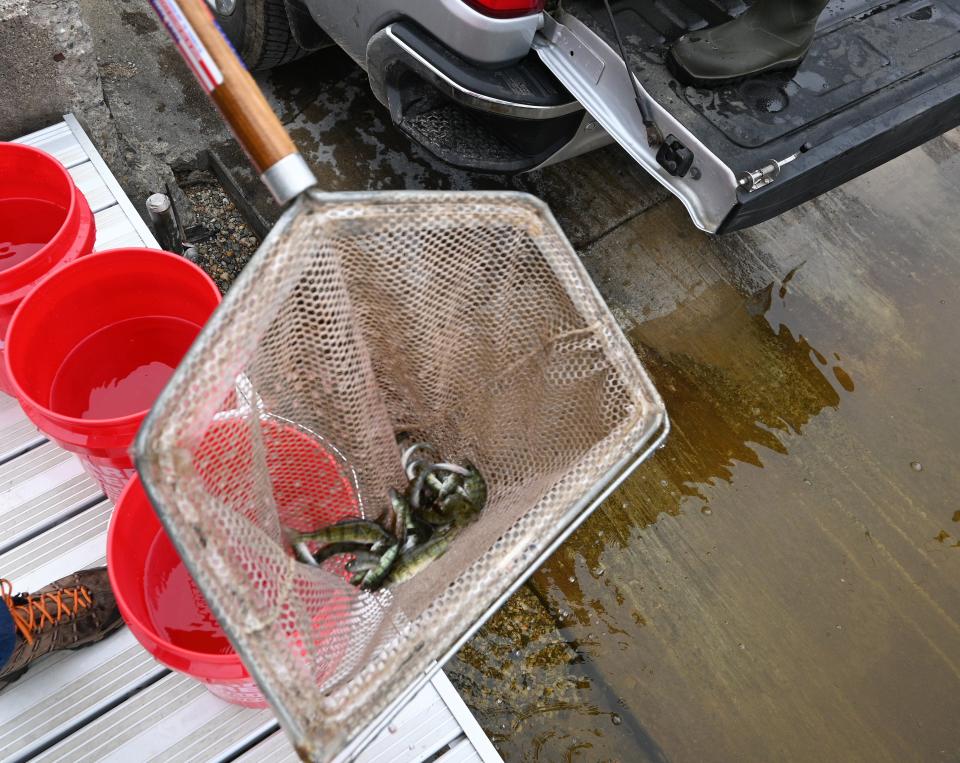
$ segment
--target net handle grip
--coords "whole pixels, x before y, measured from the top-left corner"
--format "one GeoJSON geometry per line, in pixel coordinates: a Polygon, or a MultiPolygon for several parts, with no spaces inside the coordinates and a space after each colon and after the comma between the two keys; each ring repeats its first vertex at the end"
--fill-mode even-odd
{"type": "Polygon", "coordinates": [[[316,179],[256,83],[215,21],[211,9],[204,0],[150,0],[154,8],[188,66],[216,106],[278,203],[284,204],[316,184],[316,179]]]}

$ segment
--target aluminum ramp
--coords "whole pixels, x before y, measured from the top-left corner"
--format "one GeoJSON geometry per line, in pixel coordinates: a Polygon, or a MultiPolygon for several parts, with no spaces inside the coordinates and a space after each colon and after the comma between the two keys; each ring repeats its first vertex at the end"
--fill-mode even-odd
{"type": "MultiPolygon", "coordinates": [[[[168,670],[144,651],[126,628],[102,642],[76,652],[59,652],[36,662],[21,679],[0,692],[0,761],[195,761],[292,761],[298,759],[270,710],[242,709],[219,700],[192,679],[168,670]]],[[[17,590],[33,590],[75,570],[104,563],[107,529],[112,506],[82,469],[77,458],[44,439],[27,420],[14,400],[0,394],[0,575],[11,580],[17,590]]],[[[355,759],[365,763],[394,761],[458,763],[502,760],[447,678],[441,672],[400,710],[394,720],[355,759]]],[[[96,250],[125,246],[159,246],[73,116],[67,115],[62,122],[18,140],[53,154],[68,168],[96,215],[96,250]]]]}

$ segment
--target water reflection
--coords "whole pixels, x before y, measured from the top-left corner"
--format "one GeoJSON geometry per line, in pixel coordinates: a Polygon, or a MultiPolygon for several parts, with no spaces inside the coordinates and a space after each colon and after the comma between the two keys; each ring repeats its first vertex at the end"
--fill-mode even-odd
{"type": "MultiPolygon", "coordinates": [[[[940,678],[956,627],[940,620],[955,610],[956,578],[932,565],[960,559],[952,453],[956,452],[956,250],[957,133],[953,133],[746,235],[712,240],[694,232],[678,203],[660,204],[666,193],[618,149],[605,150],[516,180],[474,175],[444,166],[393,128],[354,64],[336,51],[271,73],[274,103],[301,142],[325,189],[519,187],[546,199],[577,249],[590,248],[584,263],[618,317],[650,319],[628,332],[671,407],[675,430],[666,448],[634,475],[463,650],[450,667],[451,676],[507,760],[663,760],[661,748],[689,758],[776,760],[788,742],[811,758],[905,757],[957,748],[949,717],[956,684],[940,678]],[[836,630],[840,613],[864,627],[836,630]],[[858,353],[854,362],[835,354],[841,345],[858,353]],[[805,256],[799,275],[783,274],[805,256]],[[778,544],[785,526],[798,534],[778,544]],[[796,439],[815,427],[818,437],[796,439]]],[[[254,195],[261,186],[238,153],[230,166],[254,195]]]]}
{"type": "MultiPolygon", "coordinates": [[[[675,428],[659,463],[669,484],[676,486],[679,496],[705,499],[699,486],[731,480],[736,462],[762,467],[762,448],[785,453],[784,434],[799,434],[808,421],[829,407],[838,407],[842,391],[853,391],[855,385],[847,372],[835,361],[811,346],[804,336],[795,336],[779,314],[786,293],[773,294],[773,285],[746,301],[725,283],[710,286],[692,303],[665,317],[639,325],[629,333],[631,341],[664,397],[675,428]]],[[[652,521],[661,510],[674,513],[679,507],[678,495],[671,491],[645,503],[640,525],[652,521]]],[[[631,480],[620,500],[634,500],[638,480],[631,480]]]]}
{"type": "MultiPolygon", "coordinates": [[[[630,340],[664,399],[672,421],[672,433],[664,448],[625,482],[577,535],[593,538],[593,542],[571,542],[562,547],[554,559],[581,557],[590,570],[604,569],[599,557],[609,543],[626,546],[633,536],[630,530],[645,527],[663,513],[676,515],[686,507],[709,513],[704,487],[732,481],[738,463],[763,468],[763,450],[786,453],[785,435],[801,433],[804,426],[825,409],[838,407],[842,395],[854,390],[854,382],[832,355],[830,360],[801,336],[796,336],[783,321],[787,292],[783,285],[770,286],[747,299],[723,282],[710,286],[690,302],[666,316],[640,324],[629,332],[630,340]]],[[[576,603],[580,597],[577,589],[566,577],[551,574],[547,566],[538,579],[576,603]]]]}

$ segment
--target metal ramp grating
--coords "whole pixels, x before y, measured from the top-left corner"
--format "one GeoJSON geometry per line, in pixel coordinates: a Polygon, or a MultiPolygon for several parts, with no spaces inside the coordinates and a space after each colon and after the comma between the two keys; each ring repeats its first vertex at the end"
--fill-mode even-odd
{"type": "MultiPolygon", "coordinates": [[[[269,710],[250,710],[223,703],[193,680],[165,669],[144,651],[126,628],[104,641],[81,650],[54,654],[34,664],[23,678],[0,692],[0,762],[39,761],[231,761],[295,761],[296,755],[269,710]]],[[[13,582],[17,590],[32,590],[75,570],[105,563],[107,529],[112,507],[73,456],[44,439],[27,420],[14,400],[0,394],[0,574],[13,582]]],[[[451,683],[441,672],[402,708],[393,722],[355,759],[364,763],[394,761],[459,763],[501,760],[451,683]]],[[[125,246],[158,248],[157,243],[72,114],[64,121],[18,140],[51,153],[68,168],[95,213],[97,231],[96,250],[125,246]]]]}

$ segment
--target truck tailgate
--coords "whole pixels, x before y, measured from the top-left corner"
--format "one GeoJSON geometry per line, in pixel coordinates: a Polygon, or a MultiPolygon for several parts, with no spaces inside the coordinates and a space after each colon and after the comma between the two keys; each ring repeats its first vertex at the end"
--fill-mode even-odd
{"type": "Polygon", "coordinates": [[[611,3],[633,72],[656,107],[658,124],[664,134],[672,131],[694,154],[699,178],[675,178],[658,166],[639,126],[639,115],[626,79],[615,89],[610,80],[627,77],[603,3],[598,0],[565,0],[555,28],[548,23],[535,43],[542,59],[616,140],[682,199],[696,225],[706,230],[723,232],[749,226],[780,213],[890,159],[960,123],[960,0],[911,0],[879,3],[866,0],[835,0],[824,10],[810,53],[797,70],[764,75],[714,89],[683,86],[669,73],[664,60],[671,43],[684,33],[724,21],[745,5],[727,0],[616,0],[611,3]],[[736,182],[743,174],[796,155],[771,182],[762,186],[736,182]],[[598,75],[590,61],[592,56],[604,61],[598,75]]]}

